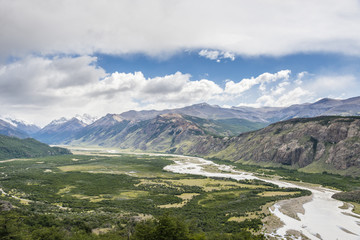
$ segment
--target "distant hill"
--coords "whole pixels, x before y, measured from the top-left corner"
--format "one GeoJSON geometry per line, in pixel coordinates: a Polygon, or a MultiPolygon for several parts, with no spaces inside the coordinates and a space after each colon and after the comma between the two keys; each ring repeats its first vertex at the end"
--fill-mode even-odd
{"type": "Polygon", "coordinates": [[[0,135],[0,160],[6,159],[19,158],[27,158],[40,157],[54,155],[58,155],[71,154],[71,152],[64,148],[55,147],[51,147],[32,138],[20,139],[15,137],[11,137],[0,135]]]}
{"type": "Polygon", "coordinates": [[[243,119],[254,122],[263,122],[268,124],[293,118],[310,117],[335,115],[336,116],[356,116],[360,115],[360,97],[349,98],[351,99],[340,100],[325,98],[313,103],[309,103],[292,105],[288,107],[265,107],[257,108],[240,106],[240,107],[225,108],[215,105],[210,105],[206,103],[202,103],[189,106],[182,108],[159,110],[130,111],[119,114],[123,119],[133,121],[146,120],[154,118],[158,115],[170,113],[175,113],[197,117],[207,119],[212,119],[216,120],[221,119],[233,119],[231,118],[243,119]]]}

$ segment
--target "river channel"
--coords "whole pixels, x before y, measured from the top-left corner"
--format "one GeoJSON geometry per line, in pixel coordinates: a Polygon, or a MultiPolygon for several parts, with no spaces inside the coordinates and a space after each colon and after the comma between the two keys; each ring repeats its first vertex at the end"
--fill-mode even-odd
{"type": "Polygon", "coordinates": [[[271,233],[266,233],[269,237],[271,236],[277,239],[301,239],[301,237],[289,236],[289,230],[295,231],[301,234],[303,239],[312,239],[317,240],[321,239],[326,240],[360,240],[360,215],[354,214],[351,207],[345,209],[339,207],[343,206],[343,202],[330,198],[337,191],[321,187],[315,187],[309,186],[299,183],[287,182],[278,180],[266,179],[255,176],[251,173],[234,170],[231,166],[215,164],[211,161],[195,157],[180,156],[174,160],[174,164],[166,166],[164,169],[176,173],[200,175],[210,177],[221,177],[230,178],[238,180],[253,179],[258,179],[279,185],[280,187],[291,188],[297,188],[306,189],[312,192],[312,199],[303,205],[304,214],[298,213],[297,219],[287,216],[280,211],[281,207],[281,201],[275,204],[270,211],[284,223],[283,226],[271,233]]]}

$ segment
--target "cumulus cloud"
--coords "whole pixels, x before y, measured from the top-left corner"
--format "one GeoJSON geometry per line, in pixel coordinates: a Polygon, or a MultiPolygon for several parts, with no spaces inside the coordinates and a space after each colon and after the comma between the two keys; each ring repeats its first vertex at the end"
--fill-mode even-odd
{"type": "Polygon", "coordinates": [[[137,110],[154,108],[156,109],[180,107],[201,102],[207,102],[220,105],[236,105],[244,99],[248,99],[246,103],[255,106],[286,106],[297,103],[314,100],[329,93],[335,97],[342,96],[347,89],[355,90],[360,88],[359,84],[354,76],[350,75],[334,76],[317,76],[306,73],[297,74],[293,77],[290,70],[284,70],[274,73],[263,73],[256,77],[242,79],[237,82],[228,80],[223,88],[210,79],[193,79],[190,74],[178,72],[172,74],[150,78],[145,76],[142,72],[126,73],[106,73],[104,69],[97,66],[97,58],[88,56],[47,58],[35,56],[30,56],[24,59],[0,66],[0,105],[1,103],[0,115],[11,115],[43,125],[60,116],[71,117],[77,114],[87,113],[99,116],[109,113],[120,113],[124,111],[133,109],[137,110]]]}
{"type": "Polygon", "coordinates": [[[175,93],[180,92],[189,81],[190,77],[191,77],[190,74],[183,74],[180,72],[175,73],[175,74],[162,77],[158,77],[150,79],[148,79],[143,89],[143,92],[149,94],[167,94],[175,92],[175,93]]]}
{"type": "Polygon", "coordinates": [[[283,107],[306,102],[312,102],[324,97],[337,98],[345,98],[357,95],[356,90],[360,88],[360,83],[357,81],[355,76],[349,74],[339,75],[318,75],[310,74],[307,72],[299,72],[295,78],[288,77],[276,85],[265,91],[262,91],[261,95],[250,105],[255,107],[270,106],[283,107]]]}
{"type": "Polygon", "coordinates": [[[229,59],[232,61],[236,60],[235,59],[235,55],[234,53],[221,51],[213,50],[204,49],[199,52],[200,57],[201,56],[207,58],[211,60],[215,60],[218,62],[222,61],[220,60],[223,59],[229,59]]]}
{"type": "Polygon", "coordinates": [[[223,57],[233,59],[231,54],[251,56],[262,55],[282,55],[303,52],[326,51],[356,55],[360,55],[360,32],[357,28],[360,24],[360,12],[359,1],[355,0],[342,1],[332,0],[304,1],[300,0],[286,1],[269,1],[265,0],[243,1],[232,0],[226,1],[195,1],[187,0],[177,1],[159,0],[153,1],[111,0],[107,1],[85,0],[43,1],[13,0],[11,1],[0,1],[0,19],[1,25],[0,56],[6,58],[11,55],[19,56],[30,53],[45,54],[55,54],[59,53],[89,55],[95,52],[111,54],[144,53],[153,56],[162,56],[186,49],[218,49],[219,53],[224,52],[223,57]]]}
{"type": "Polygon", "coordinates": [[[142,72],[126,73],[115,72],[111,74],[96,66],[97,58],[86,56],[79,57],[45,58],[32,56],[0,67],[0,102],[2,106],[0,115],[10,114],[42,124],[46,123],[57,116],[70,116],[80,113],[91,113],[95,115],[100,115],[112,112],[118,113],[132,109],[145,108],[149,106],[157,107],[183,106],[188,104],[216,99],[223,92],[222,88],[212,81],[206,79],[192,80],[190,75],[177,72],[173,74],[151,78],[146,78],[142,72]]]}
{"type": "Polygon", "coordinates": [[[272,82],[274,82],[281,79],[286,80],[288,79],[292,71],[288,70],[283,70],[274,74],[268,73],[264,73],[255,78],[253,77],[249,79],[244,79],[236,83],[232,81],[231,80],[226,82],[225,88],[225,92],[229,94],[236,95],[240,95],[244,92],[250,89],[254,86],[260,84],[259,89],[263,91],[266,89],[266,84],[272,82]]]}
{"type": "Polygon", "coordinates": [[[283,107],[290,106],[290,105],[302,103],[304,100],[304,98],[312,96],[312,93],[309,91],[300,87],[295,88],[285,92],[285,88],[278,88],[270,94],[259,97],[256,101],[256,106],[270,106],[283,107]],[[280,89],[282,91],[277,91],[280,89]]]}

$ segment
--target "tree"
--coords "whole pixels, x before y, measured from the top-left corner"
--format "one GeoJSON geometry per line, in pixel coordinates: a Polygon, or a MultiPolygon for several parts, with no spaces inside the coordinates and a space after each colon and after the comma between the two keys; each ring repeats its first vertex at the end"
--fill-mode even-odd
{"type": "Polygon", "coordinates": [[[187,224],[183,221],[178,218],[171,216],[167,213],[158,218],[158,220],[150,220],[140,223],[138,223],[135,229],[134,239],[139,240],[190,240],[189,228],[187,224]]]}

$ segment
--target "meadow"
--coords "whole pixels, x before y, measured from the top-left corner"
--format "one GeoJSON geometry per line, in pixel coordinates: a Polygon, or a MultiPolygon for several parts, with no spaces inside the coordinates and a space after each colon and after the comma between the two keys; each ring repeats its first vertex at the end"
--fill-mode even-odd
{"type": "Polygon", "coordinates": [[[205,178],[200,176],[176,174],[164,171],[163,167],[172,163],[172,157],[166,156],[133,155],[128,154],[97,154],[68,155],[0,162],[0,187],[2,191],[1,197],[0,236],[5,236],[1,239],[150,239],[150,234],[155,239],[164,224],[174,224],[176,231],[185,233],[176,239],[262,239],[261,229],[263,218],[268,214],[262,206],[283,199],[306,195],[310,192],[294,189],[283,189],[271,184],[260,181],[239,181],[228,179],[205,178]],[[10,203],[11,207],[4,209],[10,203]],[[144,234],[144,228],[149,235],[144,234]]]}

